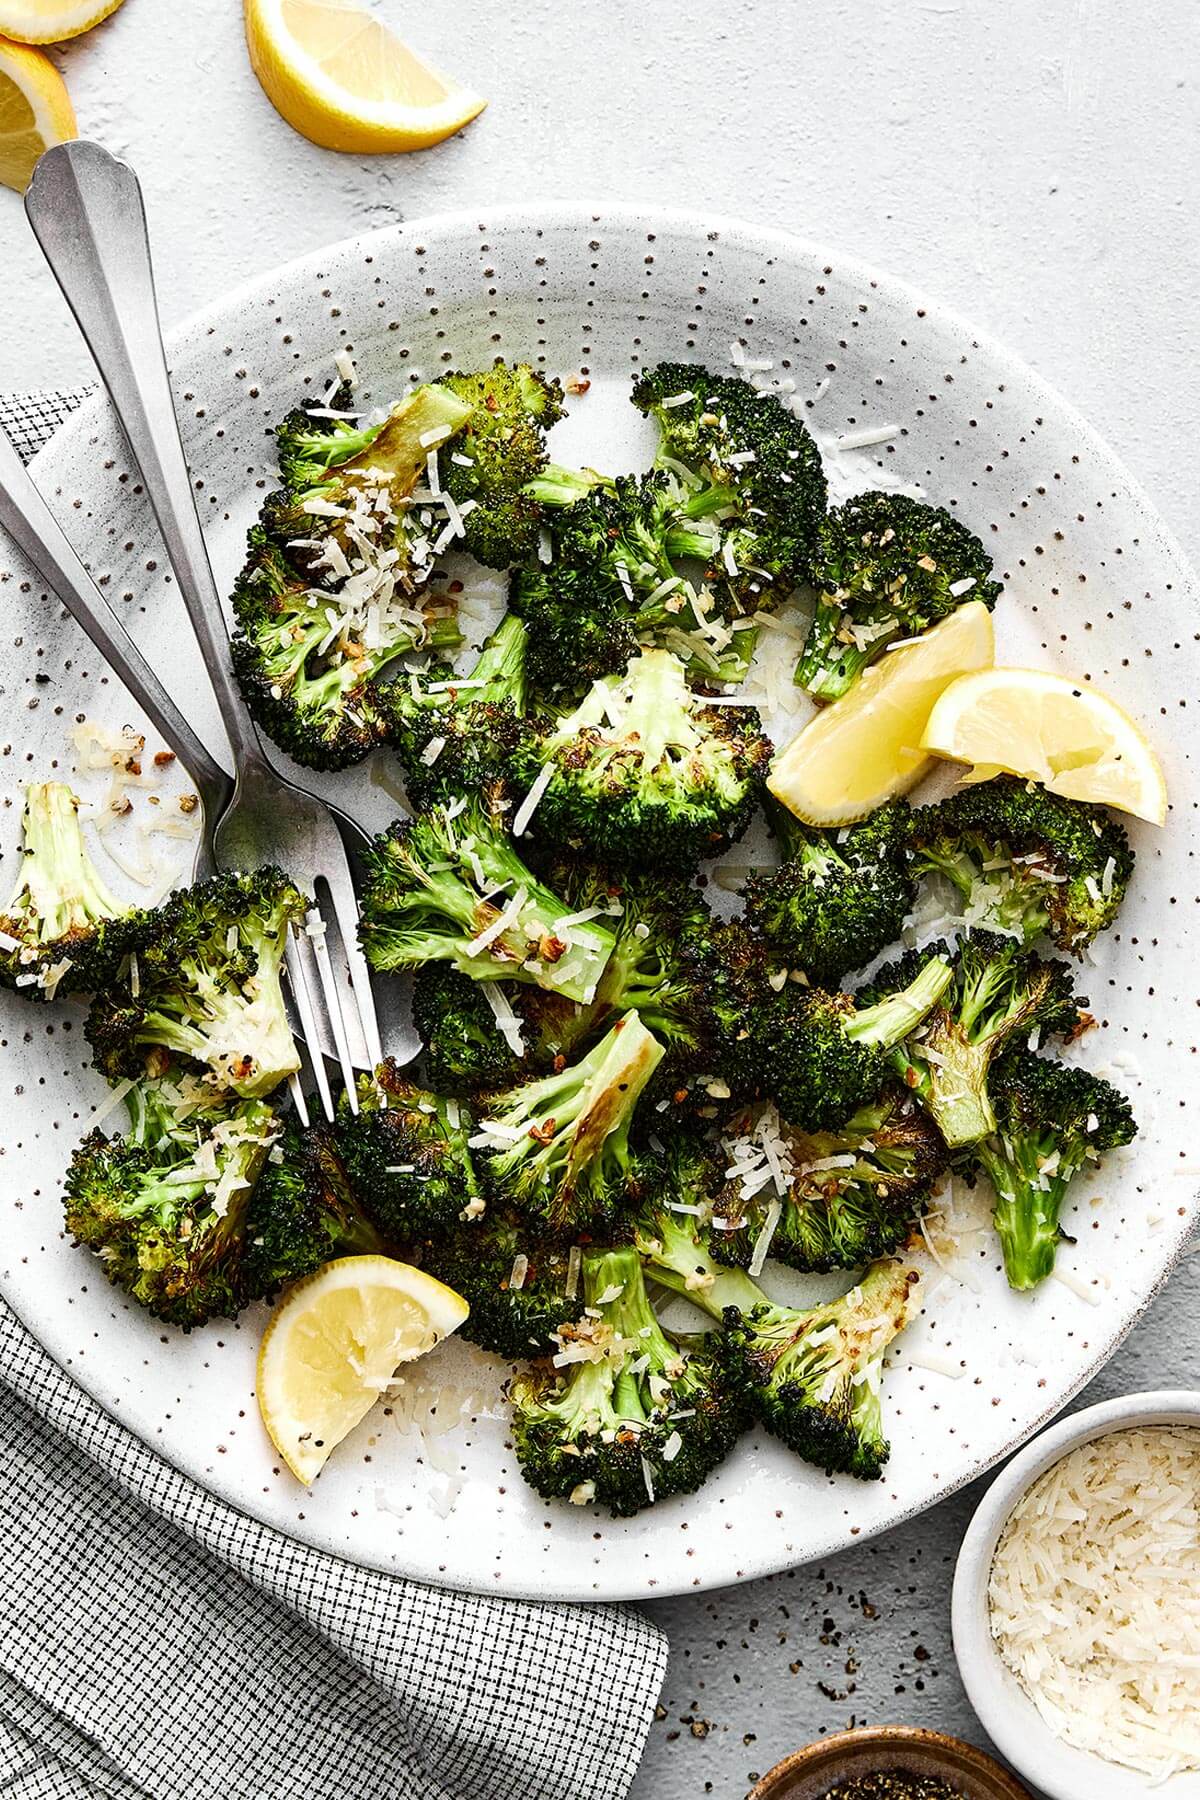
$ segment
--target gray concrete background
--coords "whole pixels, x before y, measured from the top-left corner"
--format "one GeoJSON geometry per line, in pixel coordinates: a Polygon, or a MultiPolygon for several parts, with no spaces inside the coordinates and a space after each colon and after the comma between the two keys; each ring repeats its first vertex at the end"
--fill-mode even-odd
{"type": "MultiPolygon", "coordinates": [[[[146,186],[168,323],[240,280],[329,240],[432,210],[537,197],[602,196],[715,208],[826,240],[921,285],[1008,342],[1083,410],[1137,473],[1188,550],[1200,553],[1194,442],[1198,395],[1195,295],[1200,279],[1196,206],[1200,11],[1187,0],[818,0],[692,0],[692,4],[443,1],[436,9],[388,0],[383,10],[413,41],[492,98],[489,110],[463,137],[421,156],[377,160],[333,157],[298,140],[267,106],[245,62],[236,0],[130,0],[111,21],[61,54],[83,131],[133,159],[146,186]]],[[[731,1591],[658,1603],[650,1609],[672,1638],[672,1665],[634,1800],[737,1797],[776,1759],[821,1732],[885,1718],[939,1726],[982,1742],[954,1668],[947,1613],[953,1562],[978,1486],[885,1538],[826,1563],[731,1591]]],[[[27,232],[18,199],[0,191],[0,261],[9,305],[0,344],[0,386],[67,386],[88,377],[87,361],[27,232]]],[[[1186,1266],[1081,1402],[1136,1388],[1200,1383],[1200,1268],[1186,1266]]]]}

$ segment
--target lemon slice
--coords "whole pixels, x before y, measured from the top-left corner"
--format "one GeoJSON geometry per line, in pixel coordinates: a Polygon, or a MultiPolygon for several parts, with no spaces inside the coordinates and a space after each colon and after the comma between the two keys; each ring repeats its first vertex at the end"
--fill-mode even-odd
{"type": "Polygon", "coordinates": [[[932,706],[946,687],[965,673],[990,666],[994,652],[991,614],[982,601],[965,604],[914,642],[890,652],[867,669],[849,692],[821,711],[775,759],[767,784],[775,797],[801,820],[821,827],[859,820],[889,799],[907,792],[931,766],[931,757],[919,747],[932,706]]]}
{"type": "Polygon", "coordinates": [[[0,34],[27,44],[58,43],[87,31],[116,11],[123,0],[0,0],[0,34]]]}
{"type": "Polygon", "coordinates": [[[1105,694],[1054,672],[1000,667],[967,676],[949,685],[932,710],[921,742],[938,756],[972,765],[978,780],[1006,772],[1033,779],[1059,795],[1123,810],[1155,824],[1164,824],[1167,808],[1166,785],[1158,759],[1136,722],[1105,694]]]}
{"type": "Polygon", "coordinates": [[[54,64],[42,51],[0,38],[0,183],[21,192],[28,186],[36,162],[46,148],[77,136],[76,118],[67,90],[54,64]]]}
{"type": "Polygon", "coordinates": [[[434,70],[369,13],[343,0],[245,0],[245,27],[251,63],[266,94],[282,117],[309,141],[326,148],[357,153],[411,151],[439,143],[468,124],[484,107],[487,101],[434,70]]]}
{"type": "Polygon", "coordinates": [[[307,1485],[313,1481],[338,1443],[363,1419],[386,1389],[398,1366],[424,1354],[466,1320],[468,1304],[444,1284],[412,1266],[377,1254],[335,1260],[291,1288],[278,1306],[266,1330],[259,1353],[257,1390],[261,1416],[271,1440],[294,1474],[307,1485]]]}

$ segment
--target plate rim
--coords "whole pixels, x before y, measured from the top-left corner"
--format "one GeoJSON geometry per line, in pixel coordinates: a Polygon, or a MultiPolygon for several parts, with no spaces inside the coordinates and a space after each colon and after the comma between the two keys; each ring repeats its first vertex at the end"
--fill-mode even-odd
{"type": "MultiPolygon", "coordinates": [[[[759,226],[735,215],[628,200],[559,200],[445,209],[326,243],[248,278],[185,314],[164,336],[169,368],[176,350],[213,331],[249,300],[373,243],[428,237],[568,224],[621,225],[706,238],[711,234],[733,239],[749,249],[823,264],[857,285],[876,288],[911,305],[915,314],[959,336],[1055,411],[1123,481],[1128,495],[1187,584],[1200,594],[1200,578],[1174,532],[1121,455],[1075,405],[1023,357],[953,307],[853,253],[777,226],[759,226]]],[[[310,1527],[302,1533],[262,1515],[183,1465],[140,1432],[57,1355],[10,1297],[2,1299],[68,1380],[150,1453],[218,1502],[257,1524],[351,1565],[456,1591],[527,1600],[558,1600],[589,1605],[672,1598],[737,1585],[808,1564],[867,1542],[944,1502],[1004,1461],[1065,1410],[1108,1362],[1162,1294],[1182,1259],[1193,1222],[1186,1221],[1160,1272],[1127,1319],[1105,1341],[1075,1380],[999,1449],[975,1460],[969,1469],[939,1484],[934,1495],[900,1505],[887,1519],[853,1532],[835,1534],[793,1559],[771,1550],[715,1577],[700,1568],[693,1579],[669,1578],[649,1588],[620,1575],[611,1581],[599,1570],[601,1593],[557,1580],[524,1585],[508,1576],[496,1582],[454,1580],[414,1565],[406,1555],[390,1561],[354,1553],[341,1536],[310,1527]]],[[[48,454],[114,415],[104,387],[99,385],[52,434],[27,465],[35,481],[48,454]]],[[[1192,1193],[1191,1209],[1200,1201],[1199,1188],[1192,1193]]]]}

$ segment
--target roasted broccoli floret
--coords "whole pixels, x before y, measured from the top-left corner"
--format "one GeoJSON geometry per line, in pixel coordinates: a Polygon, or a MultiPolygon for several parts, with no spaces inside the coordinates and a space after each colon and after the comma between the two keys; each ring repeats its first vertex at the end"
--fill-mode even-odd
{"type": "Polygon", "coordinates": [[[463,512],[464,546],[479,562],[501,570],[536,555],[542,509],[527,487],[546,466],[545,432],[563,416],[562,387],[525,364],[510,366],[499,359],[490,370],[445,376],[437,383],[473,409],[462,433],[438,452],[442,487],[463,512]]]}
{"type": "Polygon", "coordinates": [[[784,858],[779,869],[753,875],[744,890],[748,915],[776,951],[820,985],[834,985],[850,969],[860,968],[898,938],[917,891],[907,866],[906,851],[909,810],[904,802],[889,802],[861,823],[828,832],[804,825],[773,800],[767,808],[784,858]]]}
{"type": "Polygon", "coordinates": [[[969,599],[993,608],[1002,586],[992,578],[992,562],[976,534],[944,510],[898,493],[873,492],[855,496],[831,511],[822,523],[811,580],[818,593],[815,615],[795,672],[795,681],[817,699],[831,701],[845,693],[893,641],[921,634],[969,599]]]}
{"type": "Polygon", "coordinates": [[[639,1158],[630,1144],[630,1126],[638,1098],[662,1057],[663,1048],[632,1011],[622,1017],[588,1055],[546,1077],[534,1079],[496,1097],[478,1133],[496,1147],[484,1155],[483,1174],[490,1193],[525,1216],[542,1220],[550,1231],[562,1237],[612,1227],[639,1192],[642,1177],[639,1158]]]}
{"type": "Polygon", "coordinates": [[[549,519],[546,560],[531,561],[515,570],[510,585],[509,606],[525,620],[529,633],[527,668],[532,688],[545,699],[582,694],[594,680],[622,671],[641,645],[674,650],[695,678],[713,685],[744,680],[754,648],[752,622],[748,617],[735,629],[720,620],[711,588],[691,582],[677,570],[670,548],[671,529],[677,520],[677,483],[663,470],[644,477],[621,477],[596,488],[549,519]]]}
{"type": "Polygon", "coordinates": [[[175,1055],[208,1072],[212,1084],[247,1098],[264,1097],[300,1066],[283,999],[280,973],[289,929],[304,919],[308,905],[303,895],[281,870],[268,867],[245,873],[224,872],[171,896],[161,908],[142,916],[131,940],[128,971],[94,997],[85,1030],[97,1066],[113,1081],[162,1068],[164,1059],[175,1055]]]}
{"type": "Polygon", "coordinates": [[[613,946],[612,934],[595,920],[566,924],[573,910],[533,876],[518,854],[492,790],[474,800],[436,807],[413,820],[399,820],[365,852],[366,881],[361,899],[363,949],[372,967],[379,971],[415,968],[430,962],[447,962],[478,981],[515,980],[539,986],[572,1000],[590,1002],[613,946]]]}
{"type": "Polygon", "coordinates": [[[462,429],[470,411],[447,390],[426,385],[407,396],[381,425],[366,432],[324,432],[327,448],[318,452],[312,431],[304,436],[294,416],[281,428],[289,487],[265,501],[259,524],[250,533],[248,561],[232,593],[237,626],[230,652],[246,706],[265,732],[299,762],[324,770],[341,769],[365,756],[384,736],[386,722],[378,702],[379,677],[399,657],[423,648],[448,648],[460,641],[451,606],[426,596],[442,527],[431,509],[445,504],[434,496],[419,504],[414,498],[429,457],[428,439],[441,443],[462,429]]]}
{"type": "Polygon", "coordinates": [[[249,1202],[246,1218],[242,1283],[246,1298],[269,1298],[282,1286],[300,1279],[335,1258],[383,1252],[387,1247],[354,1198],[332,1128],[322,1124],[305,1129],[289,1120],[269,1154],[249,1202]]]}
{"type": "MultiPolygon", "coordinates": [[[[1010,938],[975,930],[966,935],[955,952],[952,979],[928,1017],[895,1042],[894,1063],[908,1088],[916,1093],[932,1115],[948,1147],[955,1149],[976,1142],[996,1128],[989,1090],[989,1073],[993,1060],[1006,1045],[1031,1037],[1073,1036],[1088,1022],[1074,993],[1072,971],[1064,962],[1043,960],[1010,938]]],[[[887,995],[908,980],[914,963],[911,953],[878,971],[870,987],[873,996],[887,995]]]]}
{"type": "Polygon", "coordinates": [[[719,1261],[747,1267],[769,1230],[769,1255],[797,1270],[817,1272],[860,1267],[903,1246],[929,1200],[933,1187],[948,1165],[948,1153],[935,1125],[910,1096],[898,1089],[888,1091],[833,1132],[801,1133],[780,1122],[772,1107],[747,1119],[745,1130],[724,1135],[730,1169],[735,1171],[713,1197],[712,1253],[719,1261]],[[774,1163],[781,1165],[781,1183],[770,1178],[774,1163]]]}
{"type": "Polygon", "coordinates": [[[799,1455],[830,1473],[841,1472],[869,1480],[880,1476],[890,1453],[882,1419],[881,1386],[883,1359],[889,1345],[919,1309],[919,1274],[904,1260],[874,1263],[854,1289],[835,1301],[804,1310],[772,1302],[745,1272],[715,1262],[704,1231],[694,1219],[661,1205],[638,1222],[636,1243],[654,1278],[698,1304],[724,1327],[714,1341],[715,1355],[766,1427],[799,1455]]]}
{"type": "Polygon", "coordinates": [[[756,1020],[778,1002],[765,942],[741,920],[696,920],[677,945],[673,1006],[686,1029],[665,1034],[673,1049],[655,1076],[646,1097],[646,1112],[656,1131],[710,1124],[764,1091],[766,1072],[756,1020]]]}
{"type": "Polygon", "coordinates": [[[323,401],[308,400],[288,414],[274,430],[280,475],[287,491],[301,494],[322,485],[337,467],[365,451],[382,430],[382,420],[360,426],[358,414],[351,409],[352,388],[344,381],[323,401]]]}
{"type": "MultiPolygon", "coordinates": [[[[715,541],[706,553],[710,564],[705,573],[727,613],[750,613],[786,596],[808,576],[826,506],[826,481],[818,446],[802,422],[776,397],[762,393],[741,379],[716,376],[700,365],[663,363],[636,378],[632,398],[639,410],[655,419],[662,435],[658,458],[680,481],[686,493],[684,515],[694,528],[715,530],[715,541]]],[[[673,546],[678,554],[683,545],[678,535],[673,546]]]]}
{"type": "Polygon", "coordinates": [[[689,690],[683,664],[669,651],[649,650],[633,656],[623,674],[598,680],[578,707],[561,719],[548,721],[516,752],[515,769],[527,787],[537,787],[537,829],[615,867],[652,867],[690,871],[705,857],[721,853],[744,832],[759,798],[772,752],[753,708],[733,710],[708,705],[689,690]]]}
{"type": "Polygon", "coordinates": [[[461,795],[472,795],[509,772],[515,753],[527,733],[524,671],[526,627],[514,614],[507,614],[485,643],[470,674],[457,678],[449,665],[435,663],[428,672],[399,677],[382,689],[379,702],[387,717],[389,739],[402,764],[409,801],[417,811],[461,795]]]}
{"type": "Polygon", "coordinates": [[[65,1223],[74,1240],[98,1253],[109,1279],[158,1318],[187,1330],[214,1317],[234,1317],[246,1300],[245,1226],[250,1196],[279,1128],[273,1108],[260,1100],[222,1102],[200,1092],[198,1083],[166,1079],[147,1081],[129,1096],[133,1128],[127,1137],[110,1139],[96,1129],[81,1142],[72,1158],[65,1181],[65,1223]]]}
{"type": "Polygon", "coordinates": [[[703,1344],[688,1346],[667,1336],[650,1307],[636,1250],[618,1249],[584,1253],[583,1280],[589,1314],[575,1326],[565,1326],[560,1337],[569,1360],[561,1370],[545,1364],[515,1379],[511,1391],[513,1435],[520,1467],[527,1481],[545,1498],[606,1505],[615,1516],[628,1516],[656,1501],[695,1491],[728,1453],[740,1434],[745,1416],[737,1387],[703,1344]]]}
{"type": "MultiPolygon", "coordinates": [[[[439,1091],[476,1094],[508,1085],[520,1075],[524,1063],[518,1046],[519,1018],[504,1035],[483,985],[446,963],[430,963],[416,970],[412,987],[412,1014],[414,1027],[425,1048],[425,1069],[431,1085],[439,1091]]],[[[512,1008],[515,995],[503,997],[512,1008]]]]}
{"type": "Polygon", "coordinates": [[[427,1267],[469,1302],[470,1313],[459,1334],[483,1348],[515,1362],[552,1354],[557,1349],[556,1334],[582,1318],[585,1301],[580,1274],[580,1248],[548,1242],[538,1229],[518,1215],[490,1210],[478,1223],[455,1230],[429,1247],[424,1260],[427,1267]]]}
{"type": "Polygon", "coordinates": [[[78,800],[69,787],[59,782],[32,782],[26,787],[20,871],[10,900],[0,916],[0,984],[33,999],[49,999],[59,993],[93,992],[112,977],[136,928],[133,911],[116,900],[105,887],[86,848],[78,817],[78,800]]]}
{"type": "Polygon", "coordinates": [[[858,1006],[849,995],[787,983],[772,1003],[759,1008],[750,1023],[751,1040],[767,1089],[786,1121],[803,1131],[833,1130],[862,1106],[876,1101],[892,1070],[891,1048],[913,1033],[938,1002],[952,977],[949,961],[939,950],[921,955],[905,966],[906,982],[893,986],[873,1004],[858,1006]]]}
{"type": "Polygon", "coordinates": [[[1098,1163],[1104,1153],[1133,1141],[1137,1128],[1128,1099],[1107,1080],[1080,1067],[1037,1056],[1021,1047],[1004,1055],[994,1068],[990,1091],[997,1124],[994,1133],[976,1145],[973,1157],[989,1178],[996,1195],[994,1218],[1010,1287],[1022,1290],[1034,1287],[1052,1272],[1062,1232],[1060,1220],[1070,1183],[1085,1165],[1098,1163]]]}
{"type": "Polygon", "coordinates": [[[339,1104],[336,1126],[337,1141],[353,1195],[373,1226],[390,1242],[404,1245],[478,1218],[486,1209],[469,1147],[474,1118],[463,1102],[430,1093],[406,1078],[393,1060],[387,1058],[372,1075],[360,1076],[357,1092],[358,1111],[354,1114],[344,1094],[339,1104]]]}
{"type": "Polygon", "coordinates": [[[911,813],[910,834],[914,867],[920,874],[937,873],[947,877],[962,895],[967,922],[1030,941],[1043,933],[1063,950],[1079,953],[1114,920],[1132,875],[1134,857],[1124,828],[1098,807],[1050,793],[1046,789],[1007,775],[961,788],[946,799],[911,813]]]}

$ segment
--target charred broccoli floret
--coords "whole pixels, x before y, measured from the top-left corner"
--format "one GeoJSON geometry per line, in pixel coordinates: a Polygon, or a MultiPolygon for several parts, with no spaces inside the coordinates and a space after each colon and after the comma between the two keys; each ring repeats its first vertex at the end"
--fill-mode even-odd
{"type": "Polygon", "coordinates": [[[515,1362],[552,1354],[557,1348],[556,1333],[582,1319],[585,1303],[580,1274],[580,1249],[548,1242],[530,1222],[508,1212],[494,1213],[491,1208],[479,1223],[455,1230],[429,1248],[425,1265],[467,1300],[471,1311],[459,1334],[483,1348],[515,1362]]]}
{"type": "Polygon", "coordinates": [[[361,899],[363,949],[372,968],[383,972],[445,961],[478,981],[514,980],[540,986],[574,1001],[590,1002],[613,946],[612,934],[593,919],[567,924],[573,910],[533,876],[517,853],[493,791],[476,800],[437,806],[414,820],[399,820],[365,852],[366,881],[361,899]]]}
{"type": "MultiPolygon", "coordinates": [[[[952,979],[928,1017],[895,1042],[894,1062],[908,1088],[916,1093],[932,1115],[948,1147],[955,1149],[978,1141],[996,1128],[988,1081],[992,1062],[1005,1046],[1030,1037],[1073,1036],[1086,1024],[1068,964],[1041,959],[1014,940],[985,931],[968,932],[955,953],[952,979]]],[[[914,963],[911,954],[879,970],[870,988],[874,996],[888,995],[908,980],[914,963]]]]}
{"type": "Polygon", "coordinates": [[[74,1240],[97,1253],[110,1280],[157,1317],[186,1331],[214,1317],[234,1317],[246,1300],[245,1229],[250,1196],[279,1127],[275,1112],[261,1100],[219,1102],[193,1082],[170,1079],[146,1081],[129,1096],[133,1128],[127,1137],[110,1139],[96,1129],[76,1148],[65,1181],[65,1223],[74,1240]]]}
{"type": "Polygon", "coordinates": [[[337,1142],[353,1194],[373,1226],[390,1242],[404,1245],[478,1218],[485,1208],[469,1146],[474,1119],[463,1102],[430,1093],[406,1078],[393,1060],[387,1058],[372,1075],[360,1076],[357,1093],[358,1112],[354,1114],[345,1095],[339,1104],[336,1126],[337,1142]]]}
{"type": "Polygon", "coordinates": [[[904,802],[889,802],[860,823],[829,832],[804,825],[775,801],[768,808],[784,860],[778,869],[752,876],[744,891],[748,915],[778,952],[817,983],[832,986],[850,969],[860,968],[898,938],[917,891],[905,859],[909,810],[904,802]]]}
{"type": "Polygon", "coordinates": [[[247,1299],[270,1298],[282,1286],[303,1278],[334,1258],[383,1252],[386,1243],[367,1218],[353,1196],[332,1128],[322,1124],[306,1129],[289,1120],[269,1154],[249,1202],[246,1218],[242,1286],[247,1299]]]}
{"type": "Polygon", "coordinates": [[[752,707],[735,712],[706,704],[689,690],[683,665],[670,651],[648,650],[633,657],[622,675],[598,680],[575,711],[540,728],[517,753],[514,766],[526,785],[538,787],[538,829],[615,867],[652,867],[690,871],[704,857],[719,854],[743,833],[757,803],[772,753],[752,707]]]}
{"type": "Polygon", "coordinates": [[[426,673],[402,676],[382,689],[379,702],[387,717],[389,739],[403,767],[408,798],[417,811],[461,795],[471,795],[507,774],[527,732],[524,670],[526,627],[514,614],[507,614],[485,643],[470,674],[457,678],[449,665],[437,663],[426,673]]]}
{"type": "Polygon", "coordinates": [[[543,1220],[548,1230],[562,1237],[612,1227],[636,1196],[641,1184],[640,1160],[630,1144],[630,1126],[638,1099],[662,1057],[663,1048],[632,1011],[622,1017],[588,1055],[550,1075],[533,1079],[495,1098],[478,1136],[496,1147],[485,1153],[482,1172],[490,1193],[525,1216],[543,1220]]]}
{"type": "Polygon", "coordinates": [[[597,487],[550,519],[546,559],[527,563],[514,571],[509,591],[509,606],[525,620],[529,633],[527,667],[532,687],[545,699],[579,694],[596,680],[622,671],[641,645],[668,649],[678,654],[696,679],[713,685],[744,680],[755,645],[751,619],[743,619],[737,629],[721,621],[711,588],[688,581],[672,561],[671,534],[677,519],[677,484],[664,470],[644,477],[621,477],[597,487]]]}
{"type": "Polygon", "coordinates": [[[511,1391],[513,1435],[520,1467],[527,1481],[545,1498],[606,1505],[615,1516],[628,1516],[657,1501],[696,1490],[730,1451],[742,1428],[744,1416],[737,1388],[703,1344],[692,1348],[667,1336],[649,1305],[637,1252],[629,1248],[584,1253],[583,1280],[589,1315],[561,1332],[563,1368],[545,1364],[514,1380],[511,1391]]]}
{"type": "Polygon", "coordinates": [[[770,1256],[797,1270],[817,1272],[860,1267],[903,1246],[928,1202],[933,1188],[948,1165],[948,1153],[935,1125],[909,1095],[899,1089],[887,1092],[834,1131],[802,1134],[779,1121],[773,1108],[746,1121],[746,1131],[725,1137],[731,1173],[713,1199],[712,1253],[718,1260],[747,1268],[768,1230],[770,1256]],[[781,1182],[771,1179],[773,1162],[781,1164],[781,1182]],[[763,1135],[770,1135],[771,1156],[763,1149],[763,1135]]]}
{"type": "Polygon", "coordinates": [[[997,1196],[993,1216],[1002,1249],[1009,1286],[1021,1290],[1033,1288],[1052,1272],[1063,1232],[1060,1221],[1069,1185],[1086,1164],[1098,1164],[1104,1153],[1129,1143],[1138,1131],[1128,1099],[1107,1080],[1082,1068],[1048,1059],[1018,1047],[999,1059],[992,1076],[991,1097],[996,1119],[995,1132],[975,1147],[974,1158],[987,1175],[997,1196]]]}
{"type": "Polygon", "coordinates": [[[959,789],[947,799],[912,812],[910,838],[916,871],[946,875],[962,896],[967,922],[1029,941],[1045,933],[1063,950],[1079,953],[1113,922],[1132,876],[1134,857],[1125,830],[1100,808],[1065,798],[1014,777],[1003,776],[959,789]]]}
{"type": "Polygon", "coordinates": [[[892,491],[858,494],[830,512],[822,523],[812,575],[817,594],[816,612],[795,672],[795,681],[818,700],[833,700],[845,693],[893,641],[921,634],[970,599],[994,607],[1002,585],[992,578],[992,562],[977,536],[945,510],[892,491]]]}
{"type": "Polygon", "coordinates": [[[905,965],[906,982],[896,984],[872,1004],[860,1006],[849,995],[788,983],[772,1003],[759,1008],[750,1024],[751,1038],[767,1090],[788,1122],[804,1131],[834,1130],[862,1106],[877,1101],[892,1070],[890,1050],[913,1032],[937,1004],[952,977],[949,961],[940,951],[932,951],[905,965]]]}
{"type": "MultiPolygon", "coordinates": [[[[412,1012],[414,1028],[425,1047],[425,1068],[429,1081],[436,1090],[475,1094],[509,1085],[522,1073],[522,1056],[514,1036],[520,1031],[520,1019],[504,1034],[483,985],[446,963],[431,963],[417,969],[412,982],[412,1012]]],[[[503,997],[511,1008],[516,995],[503,997]]]]}
{"type": "Polygon", "coordinates": [[[563,416],[562,387],[525,364],[510,366],[499,359],[490,370],[444,376],[437,383],[473,409],[461,434],[438,452],[442,486],[463,512],[464,546],[479,562],[501,570],[536,555],[542,511],[528,487],[546,466],[545,432],[563,416]]]}
{"type": "Polygon", "coordinates": [[[304,919],[308,907],[303,895],[281,870],[268,867],[245,873],[224,872],[171,896],[161,908],[142,916],[131,940],[128,971],[94,997],[85,1030],[97,1066],[112,1080],[140,1076],[174,1056],[208,1072],[211,1083],[246,1098],[264,1097],[300,1066],[281,991],[281,971],[289,929],[304,919]]]}
{"type": "Polygon", "coordinates": [[[59,993],[93,992],[113,976],[136,928],[134,913],[108,893],[87,851],[78,817],[78,800],[69,787],[59,782],[33,782],[26,787],[20,872],[7,906],[0,915],[0,983],[34,999],[48,999],[59,993]]]}
{"type": "Polygon", "coordinates": [[[378,702],[379,678],[396,659],[421,648],[448,648],[460,641],[451,608],[426,596],[443,527],[435,516],[438,496],[416,497],[431,449],[459,432],[471,414],[449,391],[427,385],[406,397],[377,429],[302,433],[293,414],[281,430],[289,488],[269,497],[249,538],[249,559],[233,591],[236,630],[230,647],[234,669],[249,711],[267,734],[299,762],[323,770],[341,769],[365,756],[384,736],[386,722],[378,702]]]}
{"type": "MultiPolygon", "coordinates": [[[[715,540],[706,552],[699,541],[694,548],[710,559],[706,574],[726,612],[752,612],[788,595],[808,575],[825,512],[827,487],[819,449],[803,423],[774,396],[766,395],[739,378],[719,377],[700,365],[662,363],[635,379],[632,398],[639,410],[655,419],[662,434],[658,460],[669,468],[685,489],[684,517],[696,528],[715,528],[715,540]]],[[[675,550],[684,548],[677,535],[675,550]]]]}

